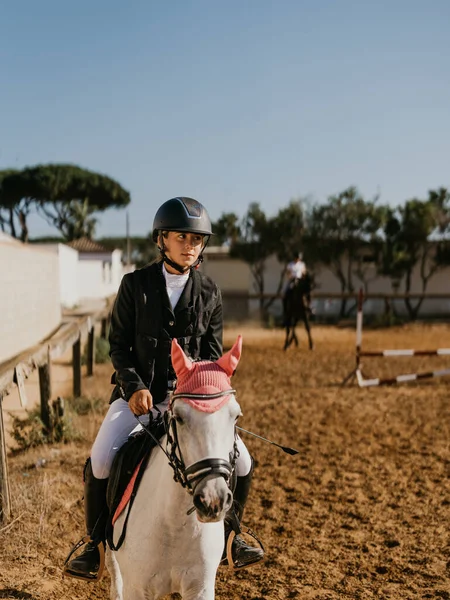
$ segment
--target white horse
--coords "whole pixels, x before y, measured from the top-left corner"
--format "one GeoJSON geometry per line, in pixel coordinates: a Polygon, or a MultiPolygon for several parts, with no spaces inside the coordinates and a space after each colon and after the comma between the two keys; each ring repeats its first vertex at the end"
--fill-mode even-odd
{"type": "MultiPolygon", "coordinates": [[[[224,548],[224,517],[232,504],[231,477],[237,456],[235,430],[236,421],[242,412],[229,382],[240,358],[242,341],[240,336],[232,349],[216,362],[191,362],[174,339],[172,343],[172,360],[177,376],[177,389],[171,399],[168,415],[168,434],[161,439],[161,446],[154,449],[147,466],[129,516],[126,536],[123,545],[115,552],[107,551],[106,563],[111,576],[111,600],[156,600],[177,591],[184,600],[213,600],[215,596],[215,578],[224,548]]],[[[122,514],[115,524],[114,543],[122,530],[124,519],[122,514]]]]}

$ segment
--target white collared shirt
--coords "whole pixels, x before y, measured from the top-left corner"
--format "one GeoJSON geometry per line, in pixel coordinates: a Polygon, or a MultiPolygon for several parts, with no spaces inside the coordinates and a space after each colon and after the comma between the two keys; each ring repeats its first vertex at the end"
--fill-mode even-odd
{"type": "Polygon", "coordinates": [[[289,279],[301,279],[306,272],[306,266],[304,262],[300,260],[301,261],[294,261],[290,262],[287,266],[287,274],[289,279]]]}
{"type": "Polygon", "coordinates": [[[185,286],[189,278],[189,272],[182,274],[172,274],[167,271],[165,265],[163,264],[162,272],[165,278],[167,291],[169,299],[171,303],[172,309],[174,309],[178,301],[181,296],[185,286]]]}

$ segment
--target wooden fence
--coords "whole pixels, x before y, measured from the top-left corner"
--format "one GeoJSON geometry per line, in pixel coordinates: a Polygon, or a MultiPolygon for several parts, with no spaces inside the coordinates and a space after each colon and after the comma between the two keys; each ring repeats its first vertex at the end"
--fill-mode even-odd
{"type": "MultiPolygon", "coordinates": [[[[411,299],[412,300],[450,300],[450,293],[364,293],[364,300],[375,299],[387,301],[411,299]]],[[[275,293],[265,293],[261,294],[255,293],[249,293],[245,291],[222,291],[223,298],[232,299],[245,298],[249,300],[270,299],[281,299],[283,295],[275,293]]],[[[314,299],[336,299],[340,300],[347,299],[351,299],[358,300],[358,290],[353,292],[322,292],[313,290],[310,295],[314,299]]]]}
{"type": "Polygon", "coordinates": [[[101,337],[106,337],[108,323],[110,315],[110,307],[99,312],[87,315],[66,317],[57,330],[51,337],[0,365],[0,522],[7,521],[11,514],[11,502],[8,479],[6,444],[3,416],[3,398],[12,388],[17,386],[20,396],[24,380],[33,370],[38,369],[39,377],[41,416],[45,428],[50,431],[53,427],[55,414],[61,408],[55,403],[51,404],[51,386],[50,367],[52,361],[62,356],[72,347],[73,387],[73,394],[75,398],[81,396],[81,340],[87,336],[87,357],[86,364],[88,376],[93,375],[95,347],[95,324],[101,322],[101,337]]]}

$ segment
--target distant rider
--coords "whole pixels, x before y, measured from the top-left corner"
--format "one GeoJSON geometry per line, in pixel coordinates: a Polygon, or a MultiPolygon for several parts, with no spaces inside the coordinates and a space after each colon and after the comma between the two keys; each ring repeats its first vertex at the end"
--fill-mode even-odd
{"type": "MultiPolygon", "coordinates": [[[[300,251],[299,253],[295,254],[292,261],[287,264],[286,271],[286,282],[283,291],[283,312],[284,322],[286,322],[286,311],[287,299],[289,292],[292,288],[296,280],[301,279],[306,276],[307,272],[307,268],[305,263],[303,260],[303,255],[300,251]]],[[[310,300],[308,296],[308,304],[310,300]]]]}

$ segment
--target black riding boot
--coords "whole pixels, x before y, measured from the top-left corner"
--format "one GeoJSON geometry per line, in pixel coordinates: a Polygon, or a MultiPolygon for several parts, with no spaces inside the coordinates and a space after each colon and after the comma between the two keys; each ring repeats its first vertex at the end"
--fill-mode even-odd
{"type": "MultiPolygon", "coordinates": [[[[250,490],[254,467],[253,458],[252,461],[252,466],[249,474],[243,477],[238,476],[235,490],[233,496],[233,505],[225,519],[225,547],[222,559],[222,564],[227,564],[227,560],[226,551],[228,538],[233,529],[233,523],[237,517],[239,525],[241,523],[245,506],[250,490]]],[[[234,568],[241,568],[249,566],[262,560],[264,556],[264,550],[260,547],[249,546],[237,533],[232,542],[231,552],[234,568]]]]}
{"type": "Polygon", "coordinates": [[[98,578],[101,561],[101,557],[99,547],[100,543],[105,543],[105,530],[108,513],[106,499],[106,494],[108,479],[98,479],[94,477],[90,459],[86,463],[84,474],[84,502],[86,526],[86,530],[91,539],[86,545],[83,552],[78,556],[69,561],[65,570],[68,574],[80,578],[90,580],[94,580],[98,578]]]}

